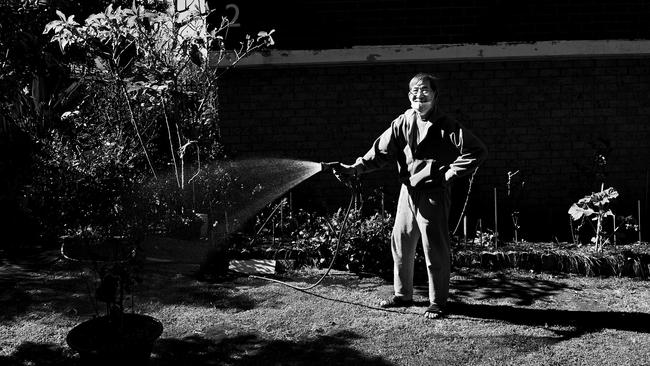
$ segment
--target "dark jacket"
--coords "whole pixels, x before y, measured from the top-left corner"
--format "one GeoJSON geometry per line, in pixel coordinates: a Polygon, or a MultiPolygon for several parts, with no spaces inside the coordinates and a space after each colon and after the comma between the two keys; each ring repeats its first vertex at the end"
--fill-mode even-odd
{"type": "Polygon", "coordinates": [[[357,159],[354,165],[358,172],[366,172],[386,167],[397,162],[398,171],[401,182],[412,188],[426,190],[448,188],[450,180],[470,173],[484,161],[487,155],[487,148],[479,139],[457,121],[438,110],[432,111],[424,121],[429,120],[432,124],[421,139],[420,144],[416,143],[417,135],[417,118],[421,118],[415,110],[409,109],[392,121],[391,126],[374,142],[372,147],[364,156],[357,159]],[[445,173],[449,170],[448,179],[445,179],[445,173]]]}

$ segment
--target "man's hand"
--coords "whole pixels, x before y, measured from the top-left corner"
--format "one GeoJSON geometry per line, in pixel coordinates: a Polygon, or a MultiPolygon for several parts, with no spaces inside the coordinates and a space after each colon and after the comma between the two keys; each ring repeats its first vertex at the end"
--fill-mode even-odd
{"type": "Polygon", "coordinates": [[[352,165],[341,164],[332,167],[333,172],[336,178],[343,183],[347,183],[358,174],[356,170],[352,165]]]}

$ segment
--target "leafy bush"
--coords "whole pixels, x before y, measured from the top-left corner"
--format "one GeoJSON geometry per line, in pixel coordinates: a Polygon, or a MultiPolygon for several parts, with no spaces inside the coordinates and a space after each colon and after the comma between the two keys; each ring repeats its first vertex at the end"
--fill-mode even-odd
{"type": "MultiPolygon", "coordinates": [[[[45,230],[46,237],[55,238],[61,235],[72,235],[81,228],[93,224],[103,224],[111,235],[121,235],[132,226],[129,220],[131,204],[135,185],[139,180],[138,174],[134,173],[134,167],[118,157],[117,149],[107,141],[104,145],[95,140],[83,142],[79,139],[74,142],[69,138],[54,131],[40,141],[40,149],[35,160],[35,171],[32,189],[34,210],[40,219],[45,230]]],[[[99,135],[106,131],[98,131],[99,135]]]]}
{"type": "Polygon", "coordinates": [[[394,219],[391,215],[376,213],[364,217],[360,209],[351,209],[346,221],[346,210],[341,208],[328,217],[300,209],[282,221],[276,220],[270,225],[262,225],[269,222],[268,214],[262,214],[257,217],[257,227],[261,227],[253,240],[247,241],[240,237],[230,242],[232,256],[239,256],[252,252],[259,242],[277,242],[277,248],[268,248],[276,259],[294,259],[303,264],[325,267],[329,266],[335,253],[340,235],[340,243],[334,269],[346,269],[356,273],[370,273],[384,276],[391,273],[393,268],[390,241],[394,219]],[[343,236],[341,232],[344,223],[343,236]]]}
{"type": "Polygon", "coordinates": [[[40,218],[51,238],[73,234],[88,226],[106,226],[108,235],[124,235],[137,226],[140,233],[151,230],[182,233],[185,227],[196,226],[194,182],[208,178],[214,191],[200,197],[213,203],[224,198],[220,188],[225,180],[214,179],[212,171],[202,170],[202,166],[221,157],[217,121],[217,80],[228,69],[255,50],[272,45],[271,32],[260,32],[256,38],[248,36],[239,50],[226,51],[221,44],[231,23],[223,16],[221,25],[207,32],[206,15],[195,11],[177,12],[174,6],[163,9],[145,7],[133,2],[130,8],[108,6],[104,11],[87,17],[83,25],[57,10],[58,19],[47,24],[43,33],[52,34],[51,41],[57,43],[68,58],[62,64],[72,77],[65,95],[67,110],[61,114],[60,121],[33,135],[38,141],[39,149],[36,163],[33,192],[40,218]],[[217,52],[215,57],[209,58],[212,51],[217,52]],[[60,214],[51,219],[53,212],[60,214]]]}

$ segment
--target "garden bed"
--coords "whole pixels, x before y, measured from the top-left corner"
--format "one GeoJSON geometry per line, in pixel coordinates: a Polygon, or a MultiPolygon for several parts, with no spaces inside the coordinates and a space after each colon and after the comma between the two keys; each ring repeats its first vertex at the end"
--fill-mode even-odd
{"type": "Polygon", "coordinates": [[[590,247],[565,244],[561,245],[554,243],[523,243],[515,245],[510,245],[497,249],[478,249],[474,247],[459,247],[453,250],[453,265],[459,267],[479,268],[493,270],[497,270],[509,268],[550,273],[570,273],[588,276],[605,276],[632,277],[646,279],[650,278],[650,249],[647,243],[610,247],[606,247],[602,253],[597,253],[590,247]]]}
{"type": "MultiPolygon", "coordinates": [[[[592,246],[582,246],[565,243],[523,242],[504,244],[496,249],[484,246],[455,244],[452,247],[452,266],[458,268],[476,268],[490,270],[517,269],[542,273],[568,273],[594,277],[601,277],[613,276],[646,279],[650,278],[650,245],[645,243],[604,247],[603,253],[596,253],[592,246]]],[[[328,266],[331,260],[331,256],[296,248],[291,243],[275,242],[261,240],[241,251],[231,252],[231,257],[238,259],[263,259],[292,260],[296,267],[309,266],[328,266]]],[[[333,268],[358,272],[350,267],[347,256],[340,253],[333,268]]],[[[383,258],[382,266],[387,267],[380,273],[371,273],[384,277],[391,270],[390,259],[383,258]]],[[[420,247],[416,259],[416,273],[421,269],[424,260],[420,247]]]]}

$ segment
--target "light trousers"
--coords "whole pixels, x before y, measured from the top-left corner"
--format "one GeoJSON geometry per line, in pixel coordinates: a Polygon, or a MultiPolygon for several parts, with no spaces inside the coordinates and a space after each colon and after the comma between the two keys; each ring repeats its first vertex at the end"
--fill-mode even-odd
{"type": "Polygon", "coordinates": [[[450,269],[450,240],[448,222],[450,203],[450,193],[447,189],[431,192],[417,191],[402,185],[397,207],[394,226],[391,239],[392,254],[394,263],[394,294],[406,300],[410,300],[413,296],[413,281],[415,253],[417,244],[422,242],[428,276],[429,298],[430,302],[442,306],[446,305],[449,293],[450,269]]]}

